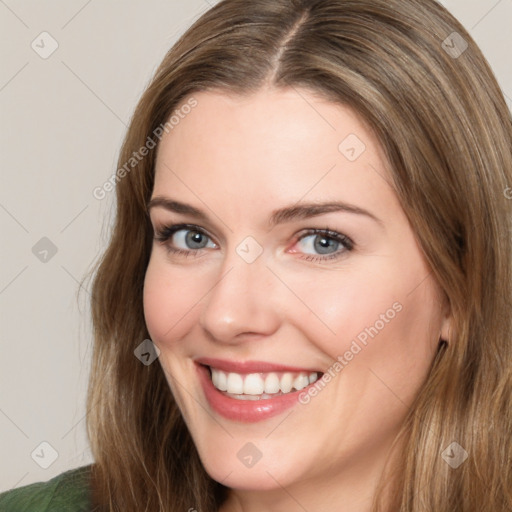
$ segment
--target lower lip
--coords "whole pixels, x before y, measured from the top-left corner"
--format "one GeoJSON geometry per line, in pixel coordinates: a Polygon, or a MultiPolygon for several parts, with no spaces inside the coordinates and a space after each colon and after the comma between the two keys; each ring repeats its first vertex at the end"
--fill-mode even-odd
{"type": "Polygon", "coordinates": [[[298,403],[298,398],[300,393],[308,389],[307,387],[300,391],[296,391],[281,395],[274,398],[255,400],[240,400],[228,397],[213,386],[208,367],[201,365],[197,365],[198,372],[203,390],[208,401],[213,410],[225,418],[234,421],[249,423],[261,421],[276,416],[289,409],[298,403]]]}

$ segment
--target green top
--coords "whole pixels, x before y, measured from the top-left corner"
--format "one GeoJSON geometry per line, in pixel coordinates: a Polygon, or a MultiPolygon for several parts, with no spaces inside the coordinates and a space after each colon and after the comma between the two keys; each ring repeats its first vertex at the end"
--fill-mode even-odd
{"type": "Polygon", "coordinates": [[[13,489],[0,494],[0,512],[92,512],[89,482],[90,471],[92,464],[67,471],[46,482],[40,482],[13,489]]]}

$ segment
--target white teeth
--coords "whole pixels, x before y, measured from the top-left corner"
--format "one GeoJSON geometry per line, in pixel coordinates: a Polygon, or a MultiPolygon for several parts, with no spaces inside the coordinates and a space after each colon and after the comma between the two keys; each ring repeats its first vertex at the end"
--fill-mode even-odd
{"type": "Polygon", "coordinates": [[[293,375],[290,373],[285,373],[282,377],[280,383],[281,392],[286,393],[290,392],[293,386],[293,375]]]}
{"type": "Polygon", "coordinates": [[[231,395],[235,398],[251,400],[265,398],[265,399],[272,398],[272,395],[288,393],[294,390],[300,391],[317,380],[319,376],[317,372],[313,372],[309,373],[303,372],[296,373],[288,372],[278,374],[274,372],[268,373],[236,374],[232,372],[228,373],[214,368],[210,368],[212,381],[214,387],[231,395]]]}
{"type": "Polygon", "coordinates": [[[217,385],[214,384],[216,388],[222,391],[227,391],[227,375],[223,372],[215,372],[218,376],[217,381],[217,385]]]}
{"type": "Polygon", "coordinates": [[[270,394],[278,393],[280,390],[279,382],[279,378],[276,373],[271,373],[266,376],[264,385],[264,389],[265,393],[270,394]]]}
{"type": "Polygon", "coordinates": [[[218,389],[220,389],[219,384],[219,377],[221,372],[216,371],[212,371],[211,376],[213,385],[218,389]]]}
{"type": "Polygon", "coordinates": [[[251,395],[261,395],[264,391],[264,382],[262,378],[257,374],[250,374],[246,376],[243,389],[244,394],[251,395]]]}
{"type": "Polygon", "coordinates": [[[295,379],[293,383],[293,387],[297,390],[301,390],[302,389],[309,385],[309,380],[307,375],[303,374],[302,374],[295,378],[295,379]]]}
{"type": "Polygon", "coordinates": [[[234,373],[229,373],[227,377],[227,387],[226,392],[234,394],[243,394],[243,379],[241,375],[234,373]]]}
{"type": "Polygon", "coordinates": [[[259,395],[244,394],[242,395],[232,395],[232,397],[238,399],[243,400],[247,400],[252,401],[261,399],[259,395]]]}

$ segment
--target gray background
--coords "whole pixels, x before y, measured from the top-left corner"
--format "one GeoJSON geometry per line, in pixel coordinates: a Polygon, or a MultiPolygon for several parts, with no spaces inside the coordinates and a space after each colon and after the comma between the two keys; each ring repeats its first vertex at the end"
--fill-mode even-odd
{"type": "MultiPolygon", "coordinates": [[[[191,23],[215,2],[203,0],[132,1],[66,0],[31,1],[0,0],[0,24],[2,64],[0,71],[1,163],[0,223],[2,231],[0,278],[0,346],[0,491],[48,479],[64,471],[92,462],[85,431],[85,397],[91,354],[91,331],[87,289],[77,301],[78,283],[105,246],[113,214],[114,192],[101,200],[95,199],[91,191],[105,182],[116,169],[117,155],[129,118],[142,91],[168,48],[191,23]],[[48,57],[53,44],[59,47],[48,57]]],[[[512,0],[446,0],[442,2],[464,24],[487,56],[512,109],[512,0]]]]}

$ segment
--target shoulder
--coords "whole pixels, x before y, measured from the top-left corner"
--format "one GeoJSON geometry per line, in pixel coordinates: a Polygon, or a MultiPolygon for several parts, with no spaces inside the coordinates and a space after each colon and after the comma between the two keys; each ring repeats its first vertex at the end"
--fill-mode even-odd
{"type": "Polygon", "coordinates": [[[13,489],[0,494],[0,511],[5,512],[91,512],[92,508],[90,497],[90,475],[92,464],[67,471],[46,482],[40,482],[13,489]]]}

